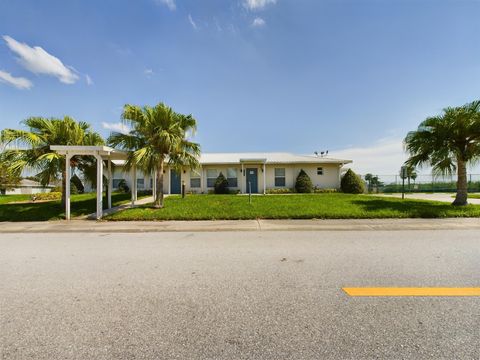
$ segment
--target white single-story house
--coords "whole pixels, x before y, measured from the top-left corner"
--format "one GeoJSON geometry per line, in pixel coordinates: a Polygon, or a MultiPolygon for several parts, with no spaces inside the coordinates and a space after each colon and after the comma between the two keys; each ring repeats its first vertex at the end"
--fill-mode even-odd
{"type": "Polygon", "coordinates": [[[38,182],[32,180],[26,179],[21,179],[20,183],[11,188],[9,188],[4,191],[2,191],[2,195],[32,194],[45,193],[51,192],[55,185],[50,185],[44,186],[38,182]]]}
{"type": "MultiPolygon", "coordinates": [[[[340,178],[342,167],[353,161],[349,160],[313,156],[297,155],[286,153],[203,153],[199,159],[200,167],[194,170],[187,168],[177,171],[166,166],[164,173],[164,194],[181,194],[181,184],[185,184],[185,190],[190,193],[207,193],[213,191],[215,181],[221,172],[228,179],[229,189],[243,193],[263,194],[270,189],[294,188],[296,179],[302,169],[309,175],[314,187],[326,189],[338,189],[340,185],[340,178]]],[[[123,180],[132,188],[132,178],[131,173],[126,172],[123,168],[124,161],[114,161],[113,180],[113,189],[117,188],[119,183],[123,180]]],[[[144,174],[137,170],[137,190],[152,190],[154,174],[144,174]]]]}
{"type": "MultiPolygon", "coordinates": [[[[165,194],[180,194],[184,183],[186,192],[207,193],[213,189],[216,178],[221,173],[228,179],[230,189],[237,190],[241,193],[261,193],[265,194],[268,189],[281,188],[293,188],[297,177],[301,170],[305,171],[311,179],[314,187],[339,189],[342,166],[353,161],[325,157],[297,155],[286,153],[207,153],[201,155],[199,161],[200,167],[194,170],[187,168],[177,171],[166,166],[164,172],[164,186],[163,190],[165,194]]],[[[152,190],[156,194],[156,188],[155,174],[143,174],[140,170],[134,169],[126,171],[123,165],[127,157],[128,153],[106,146],[51,146],[52,150],[65,156],[66,170],[66,182],[69,183],[73,172],[69,165],[72,157],[82,155],[95,157],[97,161],[97,210],[96,215],[99,220],[103,215],[103,180],[105,172],[107,179],[107,196],[108,208],[112,207],[112,192],[124,179],[131,190],[133,205],[137,199],[138,190],[152,190]]],[[[66,186],[66,219],[70,219],[70,187],[66,186]]]]}

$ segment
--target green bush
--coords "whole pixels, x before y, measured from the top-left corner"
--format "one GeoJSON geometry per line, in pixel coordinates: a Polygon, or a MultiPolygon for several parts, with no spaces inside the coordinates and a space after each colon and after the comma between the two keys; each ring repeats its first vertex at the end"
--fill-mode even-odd
{"type": "Polygon", "coordinates": [[[311,193],[313,190],[313,186],[310,178],[303,169],[302,169],[297,177],[295,185],[295,189],[297,193],[311,193]]]}
{"type": "Polygon", "coordinates": [[[286,194],[293,193],[294,191],[294,189],[288,188],[274,188],[272,189],[267,189],[266,192],[268,194],[286,194]]]}
{"type": "Polygon", "coordinates": [[[313,191],[315,193],[336,193],[339,191],[336,189],[331,189],[323,188],[319,188],[315,187],[313,191]]]}
{"type": "Polygon", "coordinates": [[[125,180],[123,179],[119,181],[118,186],[118,190],[124,193],[126,193],[130,192],[130,190],[125,180]]]}
{"type": "Polygon", "coordinates": [[[137,191],[137,196],[152,196],[153,194],[153,190],[141,190],[137,191]]]}
{"type": "Polygon", "coordinates": [[[214,190],[215,194],[229,194],[228,182],[224,175],[220,171],[220,173],[215,182],[214,186],[214,190]]]}
{"type": "Polygon", "coordinates": [[[62,193],[60,192],[50,192],[48,193],[42,193],[32,194],[31,198],[32,198],[33,201],[44,200],[42,201],[49,200],[47,201],[54,200],[60,200],[62,196],[62,193]]]}
{"type": "Polygon", "coordinates": [[[353,170],[349,169],[348,169],[344,176],[342,177],[341,182],[341,188],[344,193],[359,194],[363,193],[365,192],[365,188],[364,184],[362,180],[353,170]]]}
{"type": "Polygon", "coordinates": [[[84,186],[81,181],[79,177],[75,174],[71,179],[71,194],[83,194],[85,190],[84,186]]]}

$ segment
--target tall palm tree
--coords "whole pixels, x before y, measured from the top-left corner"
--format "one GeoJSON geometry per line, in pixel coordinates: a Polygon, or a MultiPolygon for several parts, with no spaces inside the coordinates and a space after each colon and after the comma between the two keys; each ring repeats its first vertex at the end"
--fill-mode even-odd
{"type": "Polygon", "coordinates": [[[417,130],[409,133],[404,140],[406,149],[411,156],[406,162],[406,166],[413,166],[431,165],[434,174],[451,174],[456,171],[458,176],[457,185],[457,193],[453,205],[466,205],[468,196],[467,183],[467,163],[477,161],[480,156],[480,101],[475,101],[459,107],[449,107],[444,109],[442,114],[434,117],[429,117],[420,124],[417,130]]]}
{"type": "MultiPolygon", "coordinates": [[[[15,144],[16,148],[5,150],[2,154],[2,160],[10,164],[12,171],[21,171],[25,168],[33,169],[39,172],[35,175],[44,186],[60,178],[62,183],[62,204],[65,204],[66,174],[65,157],[50,149],[50,145],[103,145],[104,141],[99,134],[91,130],[90,125],[84,122],[77,122],[73,118],[66,116],[62,119],[53,118],[33,117],[29,118],[22,122],[29,130],[4,129],[0,132],[0,142],[7,144],[15,144]]],[[[87,160],[77,157],[73,157],[70,164],[73,168],[87,160]]]]}
{"type": "Polygon", "coordinates": [[[155,207],[160,208],[164,206],[163,175],[165,164],[178,169],[184,166],[195,168],[199,165],[198,158],[200,154],[200,145],[191,141],[187,138],[196,132],[196,120],[190,115],[183,115],[175,112],[162,102],[153,107],[147,106],[141,107],[133,105],[125,105],[121,119],[133,129],[126,134],[116,132],[112,133],[108,140],[109,144],[129,152],[126,164],[126,169],[131,169],[134,165],[149,174],[154,171],[158,174],[156,183],[157,193],[155,199],[155,207]]]}

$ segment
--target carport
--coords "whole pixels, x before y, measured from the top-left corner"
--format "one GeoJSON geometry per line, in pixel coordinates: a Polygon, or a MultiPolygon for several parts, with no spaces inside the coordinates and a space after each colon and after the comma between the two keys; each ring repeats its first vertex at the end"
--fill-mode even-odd
{"type": "MultiPolygon", "coordinates": [[[[112,193],[113,185],[112,160],[127,160],[127,152],[115,149],[105,146],[70,146],[56,145],[50,147],[51,150],[65,156],[66,172],[66,189],[65,216],[66,220],[70,220],[71,211],[70,206],[70,182],[72,174],[72,170],[70,163],[73,156],[91,156],[95,157],[97,164],[96,208],[96,218],[101,219],[103,215],[103,187],[104,161],[108,161],[106,169],[108,182],[107,195],[108,209],[112,208],[112,193]]],[[[131,192],[132,195],[131,200],[133,206],[137,198],[137,174],[136,169],[134,166],[131,170],[132,185],[131,192]]]]}

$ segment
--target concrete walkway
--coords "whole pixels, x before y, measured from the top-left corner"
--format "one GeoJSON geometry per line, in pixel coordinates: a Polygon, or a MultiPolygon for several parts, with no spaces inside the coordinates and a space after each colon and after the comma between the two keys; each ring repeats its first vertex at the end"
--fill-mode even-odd
{"type": "MultiPolygon", "coordinates": [[[[427,200],[445,202],[452,203],[454,200],[455,193],[409,193],[405,194],[405,199],[412,199],[427,200]]],[[[375,194],[375,196],[394,197],[401,198],[401,193],[396,193],[392,194],[375,194]]],[[[468,198],[468,204],[480,205],[480,199],[468,198]]]]}
{"type": "MultiPolygon", "coordinates": [[[[154,200],[152,196],[149,197],[140,199],[136,201],[135,200],[135,205],[132,206],[131,202],[126,203],[112,208],[103,210],[103,216],[107,216],[122,210],[128,209],[136,206],[145,205],[153,202],[154,200]]],[[[95,220],[96,218],[96,212],[91,214],[82,216],[75,217],[76,220],[88,220],[86,219],[95,220]]]]}
{"type": "Polygon", "coordinates": [[[357,220],[353,219],[345,220],[341,219],[337,220],[273,220],[187,221],[164,221],[160,222],[148,221],[114,222],[86,222],[82,220],[37,222],[8,222],[0,223],[0,233],[117,233],[169,232],[244,231],[335,231],[396,230],[454,230],[463,229],[480,230],[480,218],[448,218],[446,219],[365,219],[357,220]]]}

